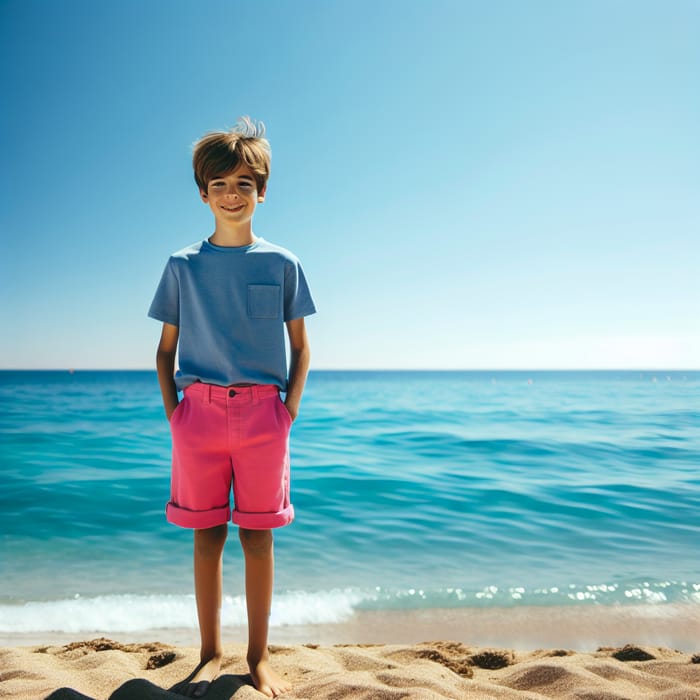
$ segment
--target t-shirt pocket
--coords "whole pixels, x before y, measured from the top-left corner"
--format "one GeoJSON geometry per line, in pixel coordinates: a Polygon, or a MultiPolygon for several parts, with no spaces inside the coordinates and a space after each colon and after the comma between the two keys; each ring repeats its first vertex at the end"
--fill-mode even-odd
{"type": "Polygon", "coordinates": [[[249,284],[247,296],[247,311],[250,318],[278,319],[280,317],[281,303],[281,289],[280,285],[255,284],[249,284]]]}

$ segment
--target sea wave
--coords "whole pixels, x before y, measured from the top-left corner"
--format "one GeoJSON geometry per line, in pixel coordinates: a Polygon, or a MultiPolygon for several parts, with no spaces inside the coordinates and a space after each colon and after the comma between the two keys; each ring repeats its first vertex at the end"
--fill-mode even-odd
{"type": "MultiPolygon", "coordinates": [[[[646,581],[621,584],[593,584],[531,589],[520,587],[502,588],[490,586],[477,590],[450,588],[429,590],[417,588],[395,589],[340,589],[313,592],[301,591],[282,592],[274,598],[270,626],[313,625],[346,623],[359,611],[537,606],[624,605],[645,605],[656,610],[667,604],[682,603],[700,605],[700,583],[666,581],[650,582],[646,581]]],[[[194,595],[128,595],[78,596],[69,599],[0,604],[0,633],[36,633],[49,632],[80,633],[98,631],[104,633],[134,632],[162,629],[196,629],[197,623],[194,595]]],[[[246,625],[246,604],[244,595],[224,597],[221,616],[224,628],[246,625]]]]}
{"type": "MultiPolygon", "coordinates": [[[[72,598],[52,601],[31,601],[21,604],[0,604],[0,633],[55,632],[77,633],[98,630],[104,632],[135,632],[152,629],[197,629],[197,619],[194,595],[137,595],[128,594],[90,597],[76,596],[72,598]]],[[[340,623],[349,619],[364,596],[358,591],[339,590],[313,593],[299,591],[283,593],[275,598],[270,622],[272,626],[340,623]]],[[[246,596],[224,596],[221,614],[222,623],[224,627],[246,625],[246,596]]]]}

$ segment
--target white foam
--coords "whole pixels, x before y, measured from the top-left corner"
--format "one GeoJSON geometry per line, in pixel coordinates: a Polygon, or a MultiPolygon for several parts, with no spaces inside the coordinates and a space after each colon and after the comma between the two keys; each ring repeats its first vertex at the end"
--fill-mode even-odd
{"type": "MultiPolygon", "coordinates": [[[[197,623],[194,595],[109,595],[90,598],[77,596],[72,599],[53,601],[30,602],[19,605],[0,605],[0,633],[68,632],[73,633],[99,630],[103,632],[134,632],[153,629],[196,629],[197,623]]],[[[361,593],[350,590],[334,590],[316,593],[298,592],[281,593],[275,596],[270,621],[273,626],[334,623],[346,621],[353,615],[355,607],[363,598],[361,593]]],[[[225,596],[222,607],[222,625],[227,626],[246,625],[246,613],[245,596],[225,596]]]]}
{"type": "MultiPolygon", "coordinates": [[[[649,608],[663,609],[674,603],[700,604],[700,585],[681,582],[642,583],[629,585],[607,584],[571,585],[564,589],[556,587],[529,589],[522,586],[502,589],[491,585],[479,591],[457,588],[426,590],[418,588],[398,589],[340,589],[314,592],[290,591],[274,594],[270,623],[274,626],[342,623],[351,619],[356,610],[386,610],[537,605],[643,605],[649,608]]],[[[73,633],[98,631],[131,633],[152,630],[198,629],[194,595],[128,595],[82,597],[52,601],[33,601],[22,604],[0,604],[0,634],[56,632],[73,633]]],[[[245,595],[224,597],[222,608],[222,623],[226,628],[246,625],[245,595]]]]}

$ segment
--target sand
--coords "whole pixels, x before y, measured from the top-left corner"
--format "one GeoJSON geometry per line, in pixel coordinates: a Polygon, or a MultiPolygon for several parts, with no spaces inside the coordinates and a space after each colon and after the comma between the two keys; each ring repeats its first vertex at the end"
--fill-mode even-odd
{"type": "MultiPolygon", "coordinates": [[[[436,641],[416,644],[282,645],[270,647],[275,669],[293,684],[293,691],[282,697],[293,700],[434,700],[453,699],[536,700],[556,698],[575,700],[700,700],[700,655],[658,647],[629,645],[586,652],[557,649],[518,651],[506,648],[477,648],[458,642],[436,641]]],[[[196,647],[179,647],[156,642],[126,644],[102,638],[56,646],[11,647],[0,649],[0,697],[16,700],[85,700],[176,700],[183,697],[167,691],[188,676],[199,660],[196,647]]],[[[256,700],[263,697],[251,686],[244,659],[244,645],[226,645],[221,676],[213,683],[206,697],[210,700],[256,700]]]]}

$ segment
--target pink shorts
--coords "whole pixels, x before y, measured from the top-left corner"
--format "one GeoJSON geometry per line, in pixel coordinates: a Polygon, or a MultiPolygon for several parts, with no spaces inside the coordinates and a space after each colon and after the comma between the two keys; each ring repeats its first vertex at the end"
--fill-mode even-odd
{"type": "Polygon", "coordinates": [[[245,387],[224,387],[195,382],[185,389],[184,397],[171,417],[170,423],[173,447],[171,497],[166,509],[167,521],[183,527],[203,529],[227,523],[231,516],[230,493],[233,486],[234,506],[232,521],[245,529],[271,529],[289,524],[294,519],[294,511],[289,499],[290,487],[289,436],[292,420],[279,395],[279,388],[273,385],[257,385],[245,387]]]}

